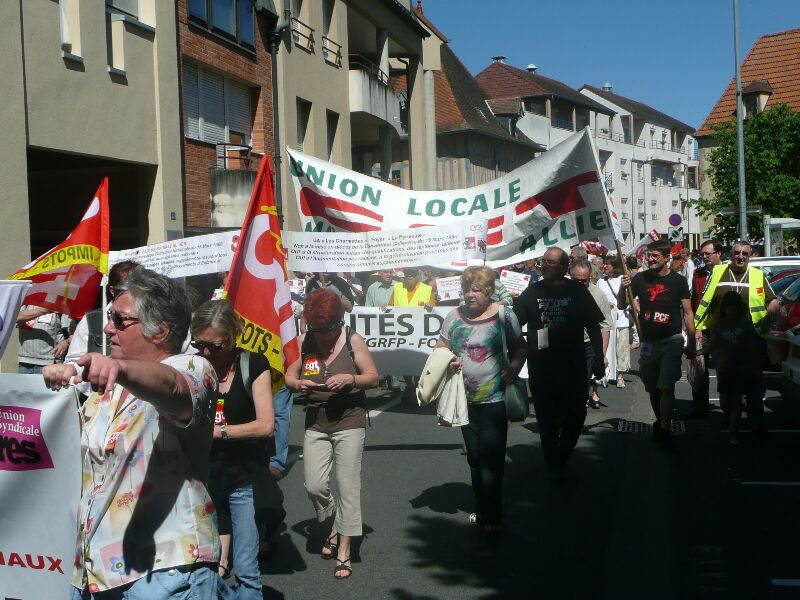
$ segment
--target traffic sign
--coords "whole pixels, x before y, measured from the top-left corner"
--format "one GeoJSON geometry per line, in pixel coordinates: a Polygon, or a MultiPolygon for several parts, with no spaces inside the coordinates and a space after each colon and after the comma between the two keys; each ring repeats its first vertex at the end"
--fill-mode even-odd
{"type": "Polygon", "coordinates": [[[682,241],[684,234],[682,226],[668,227],[668,238],[670,242],[682,241]]]}
{"type": "MultiPolygon", "coordinates": [[[[721,209],[718,214],[721,216],[734,216],[740,214],[740,210],[738,206],[728,206],[721,209]]],[[[746,207],[746,215],[762,214],[762,207],[759,205],[752,205],[746,207]]]]}
{"type": "Polygon", "coordinates": [[[669,224],[670,225],[674,227],[680,226],[682,223],[682,218],[680,214],[675,213],[675,214],[670,215],[668,220],[669,224]]]}

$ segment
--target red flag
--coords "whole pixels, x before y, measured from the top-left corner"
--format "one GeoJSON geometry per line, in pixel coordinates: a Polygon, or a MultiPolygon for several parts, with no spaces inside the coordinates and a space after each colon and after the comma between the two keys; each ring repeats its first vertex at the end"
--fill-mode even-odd
{"type": "Polygon", "coordinates": [[[267,357],[273,372],[273,389],[281,385],[286,367],[296,361],[300,355],[296,332],[283,250],[272,179],[272,169],[268,158],[263,156],[229,274],[226,281],[224,294],[243,322],[245,328],[237,341],[237,345],[250,351],[263,354],[267,357]]]}
{"type": "Polygon", "coordinates": [[[9,277],[13,280],[28,279],[33,283],[22,304],[45,307],[77,319],[94,308],[103,273],[108,271],[109,234],[110,224],[108,201],[108,179],[104,177],[81,221],[64,242],[44,254],[9,277]]]}

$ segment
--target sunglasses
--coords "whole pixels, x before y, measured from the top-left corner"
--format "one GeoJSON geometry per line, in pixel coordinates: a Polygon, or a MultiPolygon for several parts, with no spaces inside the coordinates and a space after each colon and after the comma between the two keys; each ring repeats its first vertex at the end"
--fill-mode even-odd
{"type": "Polygon", "coordinates": [[[192,340],[189,344],[199,352],[206,350],[210,354],[216,354],[225,350],[226,346],[222,344],[218,344],[210,342],[201,341],[197,340],[192,340]]]}
{"type": "Polygon", "coordinates": [[[341,328],[344,324],[343,320],[328,326],[316,328],[309,325],[306,330],[310,333],[329,333],[341,328]]]}
{"type": "Polygon", "coordinates": [[[123,330],[136,323],[140,322],[140,318],[123,315],[110,309],[106,312],[108,320],[114,325],[116,330],[123,330]]]}
{"type": "Polygon", "coordinates": [[[750,252],[746,251],[733,251],[732,254],[738,256],[744,256],[746,257],[750,255],[750,252]]]}

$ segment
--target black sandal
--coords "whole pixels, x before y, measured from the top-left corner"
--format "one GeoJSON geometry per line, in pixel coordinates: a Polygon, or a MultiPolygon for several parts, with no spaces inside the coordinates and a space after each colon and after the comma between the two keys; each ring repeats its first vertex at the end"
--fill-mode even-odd
{"type": "Polygon", "coordinates": [[[352,564],[350,558],[343,560],[336,558],[336,565],[334,571],[334,575],[335,579],[346,579],[350,577],[352,573],[352,564]],[[337,576],[337,572],[338,573],[342,571],[346,573],[344,576],[337,576]]]}
{"type": "Polygon", "coordinates": [[[325,560],[329,560],[335,556],[338,545],[338,533],[332,533],[326,540],[322,545],[322,550],[328,550],[330,551],[329,555],[328,553],[321,552],[321,558],[325,560]]]}
{"type": "Polygon", "coordinates": [[[231,572],[230,568],[221,564],[218,564],[218,572],[219,574],[222,579],[226,579],[230,576],[231,572]]]}

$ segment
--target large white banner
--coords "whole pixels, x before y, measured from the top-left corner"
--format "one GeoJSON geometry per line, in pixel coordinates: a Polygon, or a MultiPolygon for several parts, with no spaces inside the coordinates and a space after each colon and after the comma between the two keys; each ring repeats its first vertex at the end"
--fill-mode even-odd
{"type": "Polygon", "coordinates": [[[127,260],[131,260],[170,278],[175,278],[229,271],[240,231],[237,230],[184,238],[137,248],[109,252],[109,266],[127,260]]]}
{"type": "Polygon", "coordinates": [[[359,233],[282,232],[289,270],[323,272],[338,272],[371,271],[379,269],[410,267],[486,258],[487,221],[463,220],[458,222],[441,224],[436,226],[401,230],[388,230],[359,233]]]}
{"type": "Polygon", "coordinates": [[[0,597],[22,600],[60,599],[69,597],[77,531],[76,519],[81,483],[80,431],[75,390],[71,387],[55,393],[46,389],[41,375],[5,375],[0,375],[0,509],[0,597]]]}
{"type": "Polygon", "coordinates": [[[622,240],[619,222],[601,181],[599,166],[590,134],[586,128],[525,165],[489,183],[463,190],[421,191],[403,189],[300,152],[287,148],[302,226],[305,231],[343,231],[362,232],[440,224],[467,218],[482,218],[488,221],[487,248],[488,265],[497,267],[541,255],[548,247],[557,246],[566,249],[584,240],[599,238],[622,240]]]}
{"type": "Polygon", "coordinates": [[[20,309],[21,303],[33,282],[26,280],[20,281],[0,280],[0,359],[3,356],[6,346],[13,331],[15,331],[16,320],[20,309]]]}

